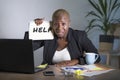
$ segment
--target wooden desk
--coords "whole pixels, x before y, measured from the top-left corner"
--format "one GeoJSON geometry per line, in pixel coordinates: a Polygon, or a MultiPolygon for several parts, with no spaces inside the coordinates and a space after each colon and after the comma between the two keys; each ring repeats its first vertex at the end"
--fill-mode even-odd
{"type": "MultiPolygon", "coordinates": [[[[45,70],[53,70],[55,72],[55,76],[45,76],[43,75],[43,71],[35,73],[36,74],[30,74],[16,73],[4,72],[0,72],[0,80],[79,80],[81,79],[77,79],[75,76],[66,78],[62,75],[60,75],[59,68],[53,67],[55,66],[49,66],[51,67],[45,70]]],[[[110,72],[99,75],[94,76],[90,77],[84,77],[80,80],[120,80],[120,75],[119,77],[120,71],[120,70],[112,70],[114,71],[110,71],[110,72]]]]}

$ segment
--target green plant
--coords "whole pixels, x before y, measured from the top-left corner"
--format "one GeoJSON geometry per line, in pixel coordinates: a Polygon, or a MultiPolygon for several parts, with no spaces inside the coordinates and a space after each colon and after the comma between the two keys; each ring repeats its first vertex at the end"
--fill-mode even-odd
{"type": "Polygon", "coordinates": [[[92,7],[95,9],[89,12],[88,13],[86,16],[87,18],[89,15],[90,18],[89,23],[86,29],[87,32],[95,27],[99,27],[103,32],[106,36],[107,34],[111,29],[111,24],[115,21],[116,21],[120,20],[118,17],[116,20],[115,15],[115,13],[119,10],[120,6],[120,1],[118,0],[88,0],[88,1],[92,6],[92,7]]]}

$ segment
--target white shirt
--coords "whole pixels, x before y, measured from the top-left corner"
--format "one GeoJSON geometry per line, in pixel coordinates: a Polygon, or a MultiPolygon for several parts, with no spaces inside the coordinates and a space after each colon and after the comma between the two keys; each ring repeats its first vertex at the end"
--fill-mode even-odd
{"type": "Polygon", "coordinates": [[[54,63],[63,62],[61,61],[71,60],[70,54],[69,53],[67,49],[68,48],[65,48],[59,51],[56,50],[54,55],[53,58],[52,62],[54,63]]]}

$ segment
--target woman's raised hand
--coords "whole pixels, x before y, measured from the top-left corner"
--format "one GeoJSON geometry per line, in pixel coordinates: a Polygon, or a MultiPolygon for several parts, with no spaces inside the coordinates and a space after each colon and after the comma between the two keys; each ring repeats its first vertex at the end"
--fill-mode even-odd
{"type": "Polygon", "coordinates": [[[43,23],[44,18],[37,18],[34,20],[36,25],[38,26],[43,23]]]}

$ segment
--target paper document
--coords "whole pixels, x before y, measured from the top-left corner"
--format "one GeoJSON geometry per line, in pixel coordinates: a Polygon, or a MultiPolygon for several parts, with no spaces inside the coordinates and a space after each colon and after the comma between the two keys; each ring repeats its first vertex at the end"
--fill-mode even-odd
{"type": "Polygon", "coordinates": [[[93,64],[91,65],[84,65],[83,67],[87,69],[88,70],[104,70],[104,68],[99,67],[93,64]]]}
{"type": "Polygon", "coordinates": [[[49,40],[54,38],[52,33],[49,29],[50,27],[50,23],[47,21],[43,21],[43,23],[38,26],[36,25],[34,21],[31,21],[29,24],[29,39],[36,40],[49,40]]]}
{"type": "Polygon", "coordinates": [[[85,70],[85,68],[81,66],[76,66],[78,65],[74,66],[70,66],[62,67],[61,68],[63,71],[75,73],[76,70],[83,70],[81,71],[85,70]]]}
{"type": "Polygon", "coordinates": [[[105,69],[101,67],[95,66],[97,65],[91,64],[93,65],[79,65],[73,66],[61,67],[61,69],[67,72],[70,72],[78,75],[89,76],[98,75],[104,73],[106,73],[112,70],[115,70],[113,69],[105,69]]]}

